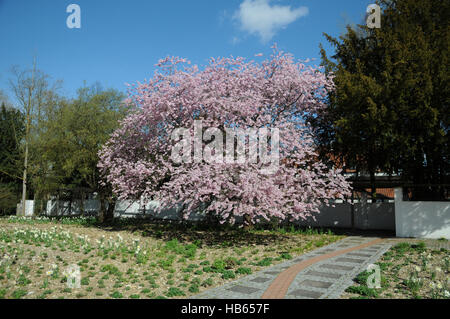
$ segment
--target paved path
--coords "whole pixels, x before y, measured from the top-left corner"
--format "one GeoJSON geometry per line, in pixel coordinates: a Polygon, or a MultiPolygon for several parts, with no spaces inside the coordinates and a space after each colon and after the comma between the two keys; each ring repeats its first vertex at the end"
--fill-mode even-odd
{"type": "Polygon", "coordinates": [[[352,279],[369,265],[374,263],[391,247],[393,243],[379,238],[355,237],[348,237],[342,240],[310,252],[301,256],[265,269],[256,273],[215,288],[210,289],[191,298],[198,299],[310,299],[339,298],[347,287],[353,284],[352,279]]]}

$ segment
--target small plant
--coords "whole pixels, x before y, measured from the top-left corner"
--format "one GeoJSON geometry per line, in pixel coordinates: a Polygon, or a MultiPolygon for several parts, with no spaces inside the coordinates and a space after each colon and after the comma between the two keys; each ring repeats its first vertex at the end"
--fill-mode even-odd
{"type": "Polygon", "coordinates": [[[225,261],[220,259],[216,259],[212,265],[211,267],[214,271],[218,272],[222,272],[224,271],[226,267],[226,263],[225,261]]]}
{"type": "Polygon", "coordinates": [[[18,290],[13,291],[12,296],[12,298],[16,299],[20,299],[25,296],[26,296],[28,292],[25,290],[20,289],[18,290]]]}
{"type": "Polygon", "coordinates": [[[182,290],[178,289],[180,288],[170,287],[166,295],[168,297],[185,296],[185,294],[182,290]]]}
{"type": "Polygon", "coordinates": [[[237,269],[236,272],[238,274],[251,274],[252,272],[251,268],[243,267],[241,267],[237,269]]]}
{"type": "Polygon", "coordinates": [[[201,285],[204,287],[208,287],[213,285],[213,279],[211,278],[206,279],[205,281],[203,281],[201,285]]]}
{"type": "Polygon", "coordinates": [[[111,295],[110,293],[110,296],[115,299],[118,299],[123,298],[123,294],[118,291],[114,291],[111,295]]]}
{"type": "Polygon", "coordinates": [[[418,292],[423,285],[423,281],[419,278],[417,272],[413,272],[412,274],[411,272],[409,279],[404,281],[404,284],[413,294],[414,295],[418,292]]]}
{"type": "Polygon", "coordinates": [[[377,290],[369,288],[366,286],[351,286],[346,289],[346,292],[358,294],[362,296],[377,298],[378,296],[377,290]]]}
{"type": "Polygon", "coordinates": [[[194,293],[198,293],[199,291],[199,286],[195,284],[191,285],[189,288],[189,292],[194,293]]]}
{"type": "Polygon", "coordinates": [[[289,260],[293,258],[289,253],[283,253],[279,256],[283,259],[289,260]]]}
{"type": "Polygon", "coordinates": [[[257,263],[257,266],[270,266],[272,264],[273,258],[269,257],[267,257],[263,259],[257,263]]]}
{"type": "Polygon", "coordinates": [[[234,279],[236,277],[234,272],[231,270],[224,270],[222,273],[222,278],[226,280],[229,279],[234,279]]]}
{"type": "Polygon", "coordinates": [[[225,269],[232,269],[236,267],[236,266],[241,264],[240,263],[236,258],[230,257],[228,257],[224,260],[225,264],[225,269]]]}

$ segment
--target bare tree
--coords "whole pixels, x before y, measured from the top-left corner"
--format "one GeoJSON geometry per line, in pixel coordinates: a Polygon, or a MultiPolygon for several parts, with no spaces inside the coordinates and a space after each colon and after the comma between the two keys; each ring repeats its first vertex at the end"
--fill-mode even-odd
{"type": "Polygon", "coordinates": [[[29,165],[29,147],[32,131],[32,127],[40,121],[43,107],[49,92],[50,91],[48,82],[49,76],[37,69],[36,64],[36,60],[35,58],[31,69],[23,69],[23,70],[16,66],[11,68],[12,78],[10,78],[9,83],[11,89],[25,117],[24,157],[22,197],[22,209],[21,214],[25,216],[25,203],[27,196],[27,177],[29,165]]]}

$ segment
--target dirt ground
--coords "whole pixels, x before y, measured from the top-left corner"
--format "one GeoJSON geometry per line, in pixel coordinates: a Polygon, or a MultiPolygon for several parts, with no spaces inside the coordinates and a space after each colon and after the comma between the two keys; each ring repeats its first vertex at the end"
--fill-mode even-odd
{"type": "Polygon", "coordinates": [[[0,298],[184,298],[232,280],[330,243],[344,237],[328,233],[256,231],[246,232],[237,230],[223,231],[213,231],[190,229],[178,230],[170,227],[148,226],[133,226],[104,228],[48,223],[17,223],[0,218],[0,298]],[[69,288],[67,282],[71,269],[77,266],[80,270],[80,288],[69,288]]]}
{"type": "Polygon", "coordinates": [[[346,299],[353,298],[372,298],[395,299],[436,299],[450,299],[450,260],[449,241],[444,239],[438,240],[396,239],[391,241],[394,245],[390,250],[383,255],[377,263],[380,267],[381,281],[381,289],[368,288],[366,281],[368,273],[363,273],[354,279],[355,283],[352,287],[348,288],[342,298],[346,299]]]}

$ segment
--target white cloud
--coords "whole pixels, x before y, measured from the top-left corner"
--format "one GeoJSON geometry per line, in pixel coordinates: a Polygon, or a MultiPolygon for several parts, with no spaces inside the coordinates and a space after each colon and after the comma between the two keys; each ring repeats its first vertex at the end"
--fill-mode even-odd
{"type": "Polygon", "coordinates": [[[277,31],[285,27],[299,18],[307,15],[309,11],[307,7],[300,7],[292,10],[291,6],[272,5],[270,4],[271,0],[244,0],[241,4],[239,10],[236,11],[233,18],[239,21],[241,29],[252,34],[257,34],[261,39],[264,42],[271,40],[277,31]]]}

